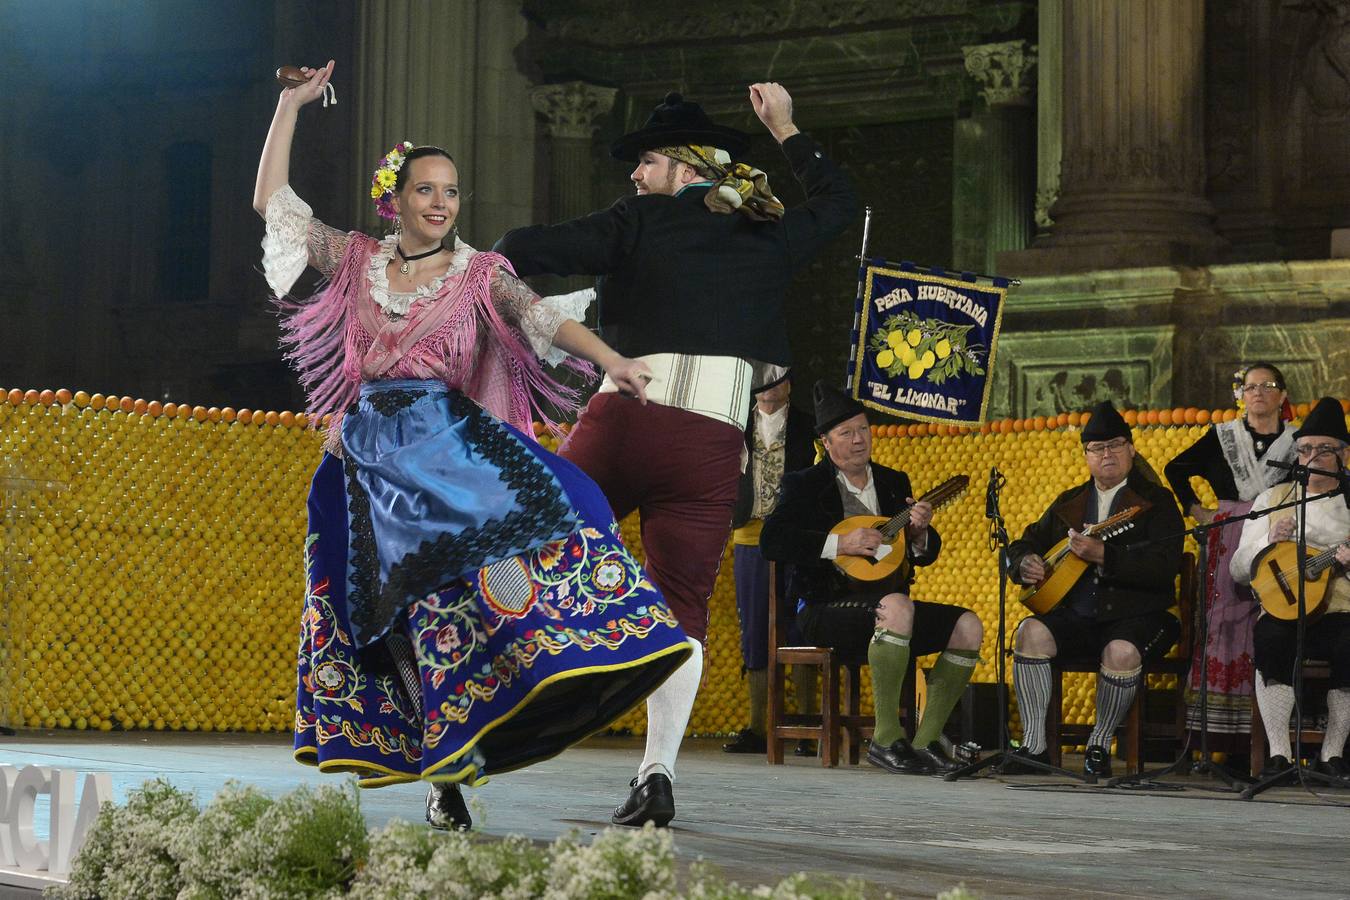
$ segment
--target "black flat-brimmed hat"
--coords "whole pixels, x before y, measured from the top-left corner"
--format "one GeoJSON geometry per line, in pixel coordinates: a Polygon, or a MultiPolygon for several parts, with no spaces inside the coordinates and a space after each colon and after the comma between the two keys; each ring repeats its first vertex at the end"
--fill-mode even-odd
{"type": "Polygon", "coordinates": [[[1322,397],[1309,413],[1298,430],[1292,435],[1296,439],[1306,436],[1329,437],[1350,445],[1350,432],[1347,428],[1343,409],[1340,402],[1330,397],[1322,397]]]}
{"type": "Polygon", "coordinates": [[[866,411],[865,407],[846,392],[821,379],[814,386],[814,405],[816,432],[822,436],[842,422],[866,411]]]}
{"type": "Polygon", "coordinates": [[[1100,402],[1092,411],[1088,423],[1082,428],[1080,439],[1083,444],[1096,441],[1108,441],[1122,436],[1132,442],[1132,434],[1128,425],[1110,400],[1100,402]]]}
{"type": "Polygon", "coordinates": [[[611,155],[616,159],[630,162],[635,161],[642,152],[660,147],[694,144],[709,145],[726,151],[733,159],[744,153],[749,144],[749,136],[738,130],[714,124],[698,104],[685,101],[680,93],[671,92],[653,111],[643,128],[620,137],[611,147],[611,155]]]}

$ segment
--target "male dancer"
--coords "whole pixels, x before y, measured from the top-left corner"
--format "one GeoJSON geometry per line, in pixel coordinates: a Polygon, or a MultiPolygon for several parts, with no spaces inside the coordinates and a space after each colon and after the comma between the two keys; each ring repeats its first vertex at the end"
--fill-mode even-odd
{"type": "Polygon", "coordinates": [[[646,361],[652,375],[644,393],[627,397],[606,381],[588,404],[561,452],[602,486],[618,518],[639,509],[648,570],[695,646],[689,661],[648,698],[647,750],[628,798],[611,817],[617,825],[667,824],[674,815],[674,764],[701,677],[710,596],[730,530],[753,380],[752,360],[780,365],[790,363],[783,302],[792,274],[848,226],[857,204],[847,178],[793,122],[791,96],[779,84],[759,83],[748,89],[753,111],[779,143],[809,199],[786,211],[770,191],[764,172],[731,161],[749,146],[745,133],[713,124],[699,106],[670,93],[641,129],[619,139],[610,150],[615,158],[637,163],[631,175],[638,196],[622,199],[606,210],[557,225],[522,228],[507,233],[497,246],[521,275],[603,275],[597,284],[599,330],[617,351],[646,361]]]}

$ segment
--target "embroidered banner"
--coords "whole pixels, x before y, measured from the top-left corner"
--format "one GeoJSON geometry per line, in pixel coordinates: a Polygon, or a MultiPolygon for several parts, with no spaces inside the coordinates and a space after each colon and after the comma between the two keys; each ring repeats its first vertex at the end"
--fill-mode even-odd
{"type": "Polygon", "coordinates": [[[913,264],[870,259],[860,268],[858,298],[848,376],[852,395],[864,405],[897,416],[935,423],[974,425],[983,422],[989,396],[994,356],[1008,280],[994,278],[992,285],[978,285],[972,275],[960,280],[935,269],[920,273],[913,264]]]}

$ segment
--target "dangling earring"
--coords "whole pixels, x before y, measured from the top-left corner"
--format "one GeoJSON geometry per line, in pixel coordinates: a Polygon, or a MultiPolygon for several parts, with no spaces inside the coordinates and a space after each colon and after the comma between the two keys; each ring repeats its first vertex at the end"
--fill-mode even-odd
{"type": "Polygon", "coordinates": [[[402,230],[402,225],[401,216],[396,216],[394,223],[394,230],[393,228],[395,234],[401,234],[402,230]]]}
{"type": "Polygon", "coordinates": [[[453,250],[459,241],[459,235],[457,223],[453,223],[450,235],[451,240],[450,245],[451,249],[453,250]]]}

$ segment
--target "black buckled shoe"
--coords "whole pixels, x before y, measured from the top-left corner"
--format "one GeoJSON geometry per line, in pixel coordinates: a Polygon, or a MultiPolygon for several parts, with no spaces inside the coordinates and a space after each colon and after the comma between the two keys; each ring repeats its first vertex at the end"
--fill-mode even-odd
{"type": "Polygon", "coordinates": [[[1101,745],[1089,745],[1086,750],[1084,760],[1084,774],[1091,777],[1102,778],[1111,778],[1111,759],[1109,751],[1101,745]]]}
{"type": "Polygon", "coordinates": [[[614,811],[610,821],[617,825],[640,827],[649,821],[660,827],[665,827],[674,818],[674,807],[672,783],[669,777],[657,771],[640,783],[636,777],[630,783],[630,794],[626,801],[614,811]]]}
{"type": "Polygon", "coordinates": [[[793,752],[794,756],[801,757],[814,757],[818,755],[815,742],[806,739],[802,739],[797,742],[793,752]]]}
{"type": "Polygon", "coordinates": [[[454,783],[446,784],[434,783],[429,788],[426,804],[426,821],[431,827],[443,830],[468,831],[472,826],[472,820],[459,785],[454,783]]]}
{"type": "Polygon", "coordinates": [[[963,764],[953,759],[946,753],[945,749],[940,741],[932,741],[925,747],[914,747],[915,756],[929,764],[935,774],[941,776],[962,768],[963,764]]]}
{"type": "Polygon", "coordinates": [[[1344,782],[1343,786],[1350,786],[1350,767],[1340,755],[1324,761],[1319,759],[1314,763],[1313,768],[1318,773],[1344,782]]]}
{"type": "Polygon", "coordinates": [[[747,728],[740,731],[733,740],[722,745],[722,750],[727,753],[744,754],[765,754],[767,750],[767,741],[765,736],[756,734],[753,730],[747,728]]]}
{"type": "Polygon", "coordinates": [[[1024,760],[1050,765],[1049,753],[1048,748],[1038,753],[1031,753],[1024,745],[1014,750],[1004,761],[997,771],[1001,774],[1008,775],[1034,775],[1051,774],[1044,770],[1025,764],[1024,760]]]}
{"type": "Polygon", "coordinates": [[[1263,782],[1284,772],[1283,776],[1272,782],[1272,786],[1293,785],[1297,780],[1297,774],[1288,758],[1281,755],[1269,756],[1258,776],[1258,781],[1263,782]]]}
{"type": "Polygon", "coordinates": [[[894,773],[921,775],[933,774],[934,770],[929,762],[917,755],[908,739],[900,738],[888,746],[884,747],[874,742],[870,744],[867,755],[867,760],[870,764],[894,773]]]}

